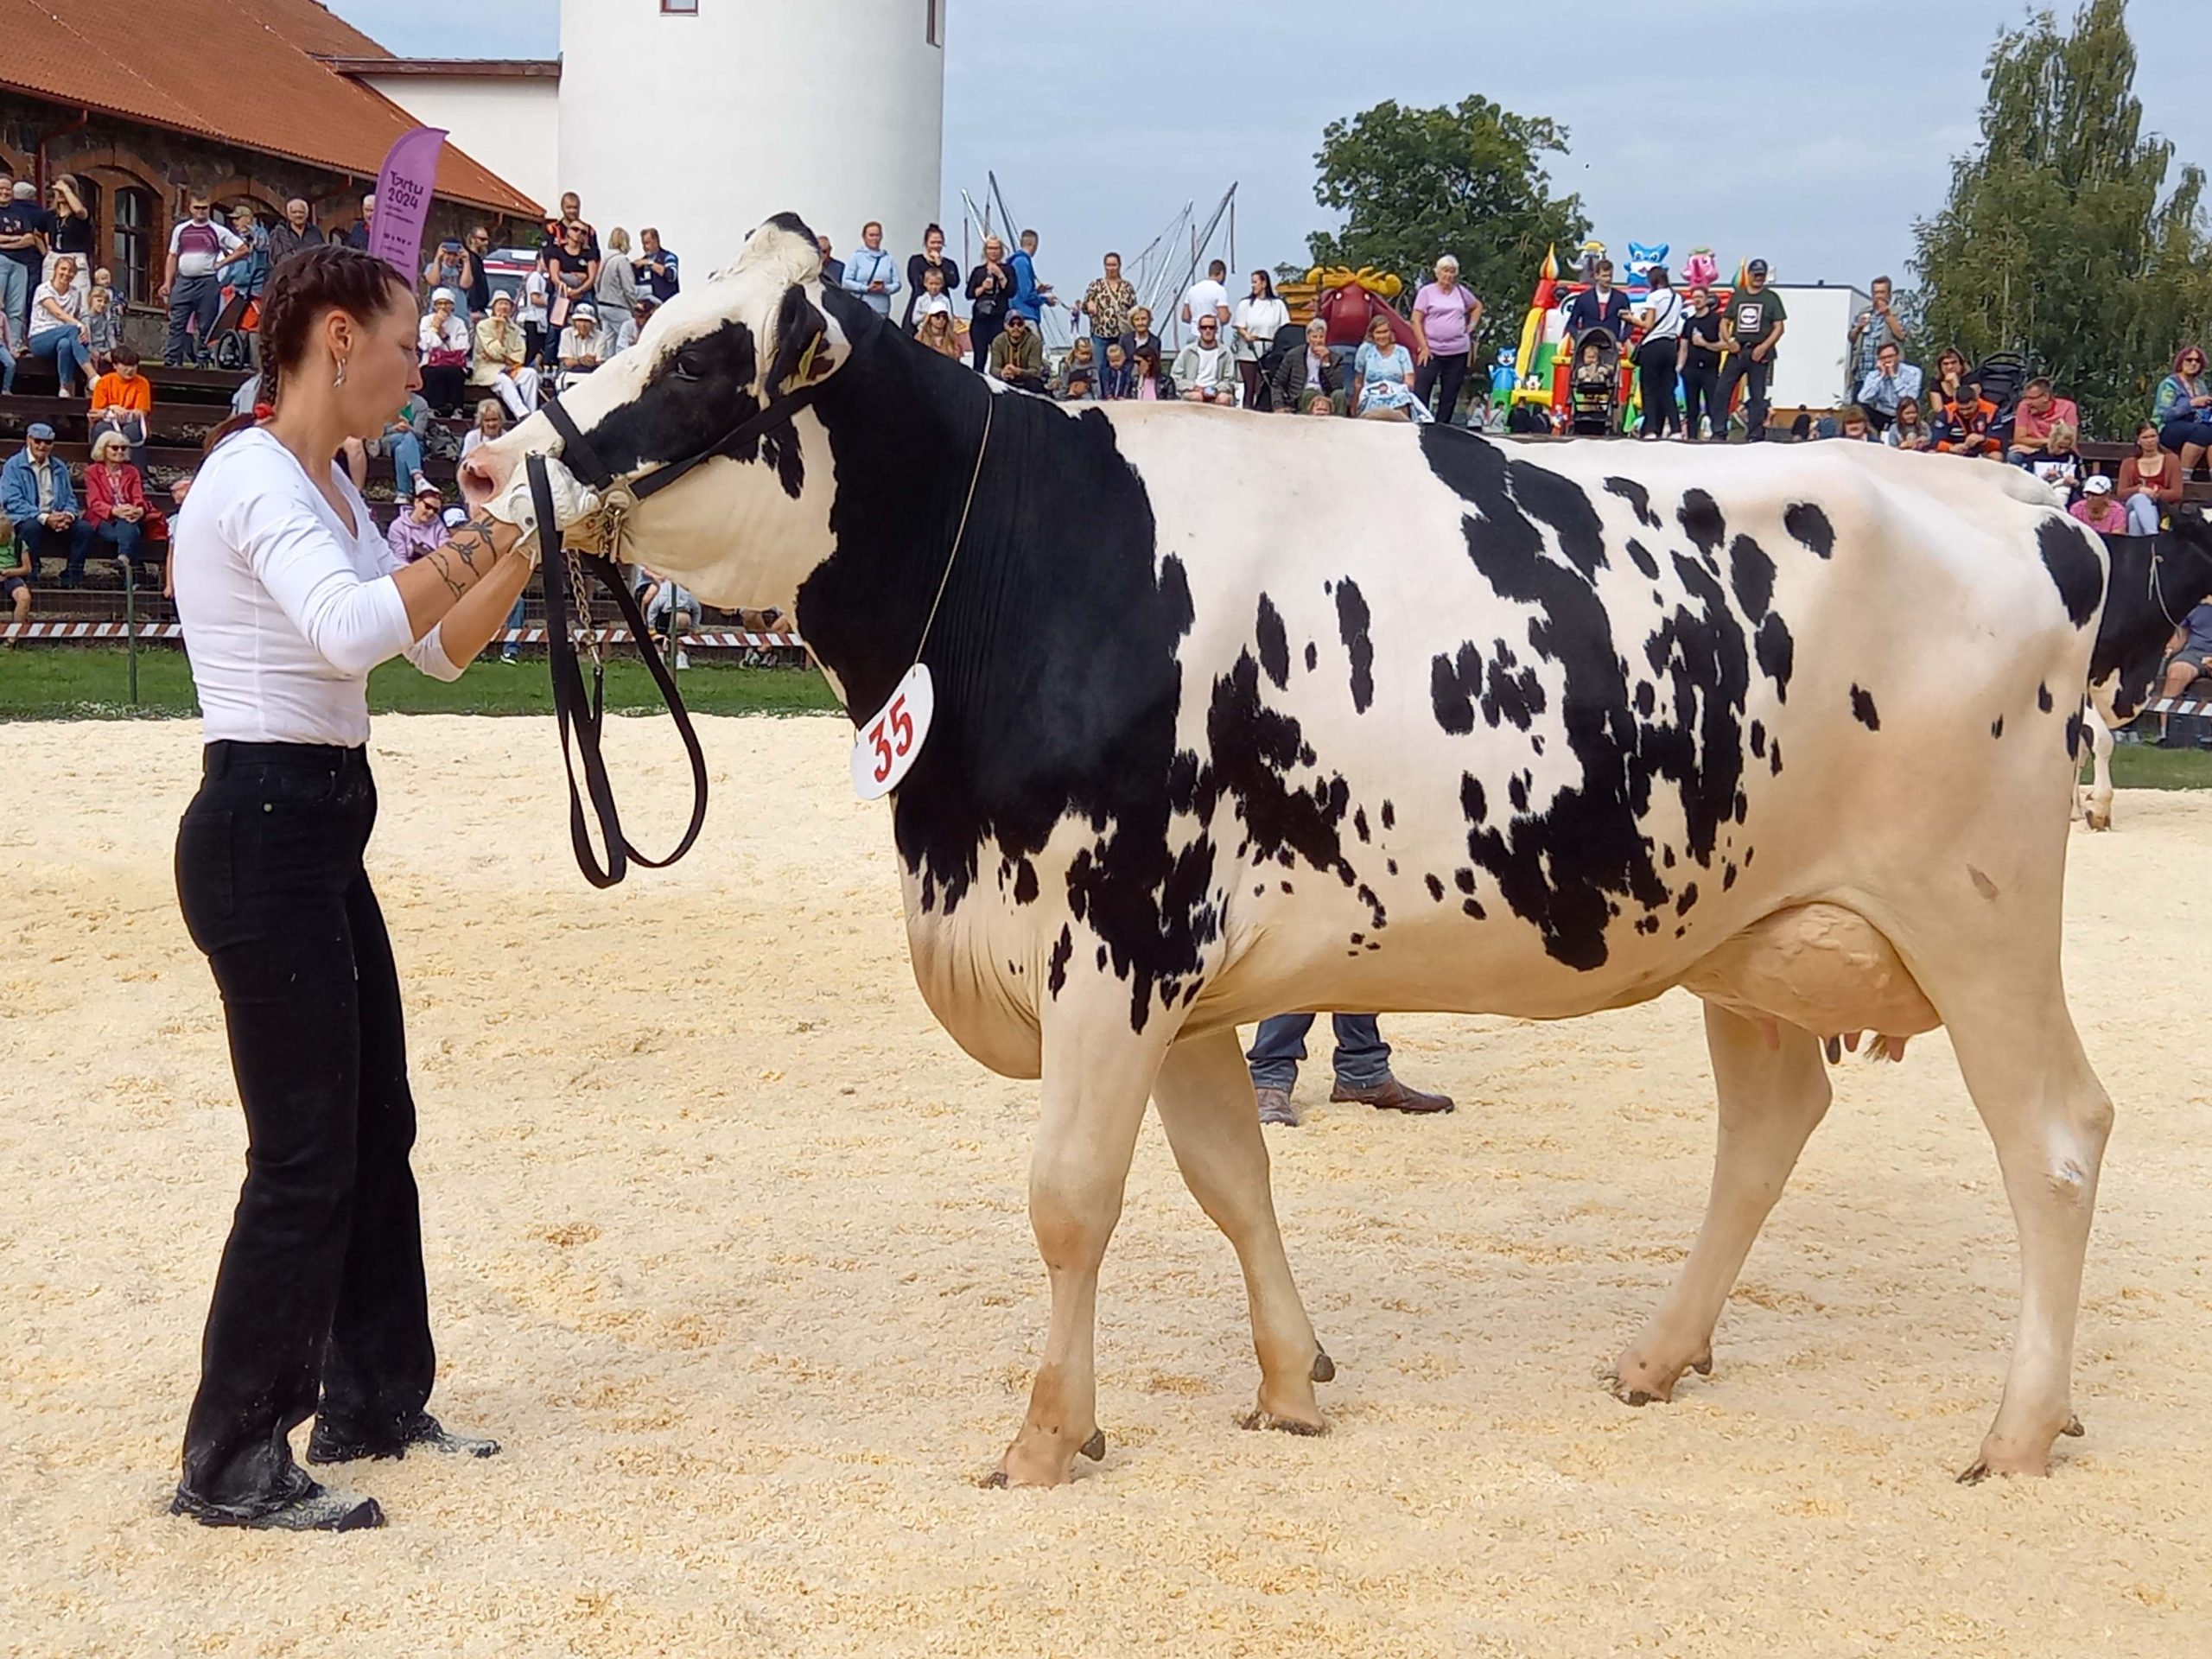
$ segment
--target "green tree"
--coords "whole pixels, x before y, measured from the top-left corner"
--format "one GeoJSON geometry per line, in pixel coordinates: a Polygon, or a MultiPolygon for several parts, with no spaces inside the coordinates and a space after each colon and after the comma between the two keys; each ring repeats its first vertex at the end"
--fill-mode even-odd
{"type": "Polygon", "coordinates": [[[1342,229],[1312,233],[1308,251],[1315,265],[1375,266],[1417,284],[1438,257],[1448,251],[1460,259],[1463,280],[1486,304],[1484,333],[1495,324],[1515,330],[1546,251],[1556,244],[1564,263],[1589,232],[1579,195],[1554,196],[1541,157],[1567,150],[1567,130],[1548,118],[1520,116],[1481,96],[1469,96],[1455,106],[1407,109],[1390,100],[1326,127],[1318,156],[1317,201],[1343,216],[1342,229]]]}
{"type": "Polygon", "coordinates": [[[2019,350],[2082,405],[2085,424],[2099,435],[2124,437],[2147,414],[2151,391],[2181,341],[2199,337],[2212,321],[2212,248],[2208,243],[2202,168],[2184,165],[2171,192],[2165,187],[2173,147],[2163,137],[2141,132],[2141,105],[2132,91],[2137,61],[2121,0],[2086,0],[2065,33],[2047,10],[1999,35],[1988,61],[1979,144],[1955,162],[1949,200],[1942,213],[1915,226],[1924,356],[1954,343],[1973,361],[1994,350],[2019,350]]]}

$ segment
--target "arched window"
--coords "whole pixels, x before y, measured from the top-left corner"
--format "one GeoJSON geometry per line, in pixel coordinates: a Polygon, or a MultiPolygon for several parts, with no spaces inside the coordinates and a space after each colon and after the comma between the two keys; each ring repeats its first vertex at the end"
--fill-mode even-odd
{"type": "Polygon", "coordinates": [[[153,192],[142,187],[128,186],[114,190],[112,204],[112,273],[117,287],[129,303],[152,305],[158,280],[155,252],[156,208],[153,192]]]}

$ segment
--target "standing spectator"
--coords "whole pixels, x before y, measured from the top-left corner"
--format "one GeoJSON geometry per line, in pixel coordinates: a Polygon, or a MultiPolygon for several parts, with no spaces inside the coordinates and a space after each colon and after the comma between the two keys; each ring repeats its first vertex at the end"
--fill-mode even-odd
{"type": "Polygon", "coordinates": [[[440,242],[423,270],[423,283],[432,289],[445,288],[454,293],[457,310],[465,304],[474,264],[460,238],[446,238],[440,242]]]}
{"type": "Polygon", "coordinates": [[[862,245],[845,264],[842,288],[862,299],[880,317],[889,319],[893,296],[900,291],[901,284],[894,257],[882,247],[883,232],[880,223],[870,220],[862,229],[862,245]]]}
{"type": "MultiPolygon", "coordinates": [[[[18,629],[30,620],[33,601],[32,581],[35,575],[35,564],[27,557],[16,538],[12,521],[0,513],[0,602],[11,607],[13,621],[18,629]]],[[[4,642],[12,647],[12,638],[4,642]]]]}
{"type": "Polygon", "coordinates": [[[2212,385],[2207,384],[2205,355],[2201,348],[2188,346],[2176,353],[2172,372],[2161,382],[2155,394],[2152,420],[2160,426],[2162,446],[2178,455],[2184,480],[2194,474],[2212,446],[2212,385]]]}
{"type": "Polygon", "coordinates": [[[2071,516],[2101,535],[2114,536],[2141,532],[2133,531],[2129,512],[2114,497],[2112,478],[2102,474],[2094,474],[2086,480],[2081,498],[2068,509],[2071,516]]]}
{"type": "Polygon", "coordinates": [[[163,517],[146,502],[141,471],[129,461],[124,439],[112,430],[100,432],[91,443],[91,461],[86,469],[86,522],[92,526],[94,540],[107,543],[118,562],[129,562],[143,574],[144,545],[162,531],[163,517]]]}
{"type": "Polygon", "coordinates": [[[1854,382],[1861,384],[1878,371],[1880,348],[1886,344],[1898,347],[1900,359],[1906,333],[1893,308],[1893,284],[1889,276],[1875,277],[1870,285],[1871,306],[1856,315],[1850,327],[1849,340],[1854,368],[1854,382]]]}
{"type": "Polygon", "coordinates": [[[1052,286],[1038,280],[1033,262],[1040,242],[1037,232],[1032,229],[1022,231],[1018,240],[1019,247],[1007,263],[1014,280],[1014,290],[1008,309],[1024,315],[1033,327],[1039,324],[1043,309],[1055,302],[1052,286]]]}
{"type": "Polygon", "coordinates": [[[1153,315],[1147,307],[1138,305],[1131,310],[1129,330],[1121,337],[1125,350],[1133,364],[1141,348],[1149,346],[1157,353],[1163,349],[1160,340],[1153,327],[1153,315]]]}
{"type": "MultiPolygon", "coordinates": [[[[1338,1014],[1332,1016],[1336,1042],[1332,1102],[1360,1103],[1410,1114],[1449,1114],[1455,1107],[1451,1097],[1413,1090],[1395,1078],[1389,1066],[1391,1050],[1380,1035],[1376,1015],[1338,1014]]],[[[1247,1057],[1262,1123],[1296,1128],[1300,1122],[1291,1099],[1300,1063],[1306,1058],[1305,1039],[1316,1016],[1311,1014],[1278,1015],[1262,1022],[1247,1057]]]]}
{"type": "Polygon", "coordinates": [[[1233,320],[1225,284],[1227,268],[1225,262],[1217,259],[1210,263],[1206,276],[1192,283],[1184,296],[1179,312],[1182,323],[1195,333],[1198,321],[1209,315],[1216,320],[1217,329],[1226,330],[1233,320]]]}
{"type": "Polygon", "coordinates": [[[326,239],[322,230],[311,221],[311,209],[307,200],[296,197],[286,201],[283,220],[270,232],[269,250],[271,269],[302,248],[323,245],[326,239]]]}
{"type": "Polygon", "coordinates": [[[925,232],[923,251],[910,257],[907,262],[907,300],[902,324],[909,334],[915,332],[916,318],[925,291],[925,277],[934,270],[939,281],[938,291],[948,296],[957,291],[962,276],[957,264],[944,255],[945,234],[941,226],[932,222],[925,232]]]}
{"type": "Polygon", "coordinates": [[[843,262],[835,257],[831,242],[828,235],[817,235],[821,260],[822,278],[825,285],[833,288],[842,288],[844,268],[843,262]]]}
{"type": "Polygon", "coordinates": [[[467,324],[458,312],[458,296],[453,289],[441,286],[433,294],[430,309],[419,321],[418,341],[421,353],[421,377],[423,397],[438,414],[449,416],[461,403],[470,369],[474,345],[467,324]]]}
{"type": "Polygon", "coordinates": [[[1929,427],[1923,417],[1921,403],[1916,397],[1906,396],[1899,399],[1895,419],[1882,434],[1883,442],[1891,447],[1910,451],[1924,451],[1933,448],[1934,439],[1929,427]]]}
{"type": "Polygon", "coordinates": [[[1446,253],[1435,263],[1433,280],[1418,288],[1410,313],[1416,363],[1416,392],[1442,424],[1452,423],[1466,376],[1474,330],[1479,326],[1484,303],[1460,283],[1460,266],[1455,256],[1446,253]]]}
{"type": "Polygon", "coordinates": [[[664,303],[680,292],[679,257],[662,245],[658,229],[647,226],[639,232],[640,249],[636,263],[637,274],[641,288],[659,303],[664,303]]]}
{"type": "Polygon", "coordinates": [[[973,313],[970,329],[976,369],[981,372],[989,367],[993,347],[1007,318],[1016,286],[1012,270],[1006,260],[1004,245],[997,236],[986,236],[982,245],[982,260],[970,272],[966,289],[973,313]]]}
{"type": "Polygon", "coordinates": [[[1331,399],[1333,408],[1343,391],[1342,377],[1329,346],[1327,322],[1317,317],[1306,324],[1302,347],[1284,353],[1272,376],[1273,403],[1277,411],[1294,413],[1305,411],[1310,395],[1318,392],[1331,399]]]}
{"type": "Polygon", "coordinates": [[[515,318],[524,334],[527,361],[542,369],[548,364],[549,322],[553,283],[549,272],[546,250],[541,249],[521,284],[521,303],[515,318]]]}
{"type": "Polygon", "coordinates": [[[1236,402],[1237,380],[1234,352],[1221,340],[1221,326],[1216,316],[1202,315],[1196,323],[1198,339],[1178,353],[1173,372],[1183,400],[1214,405],[1233,405],[1236,402]]]}
{"type": "Polygon", "coordinates": [[[6,319],[0,317],[0,395],[12,395],[17,358],[6,341],[9,330],[6,319]]]}
{"type": "Polygon", "coordinates": [[[2181,504],[2183,495],[2183,480],[2179,459],[2162,448],[2159,428],[2145,422],[2136,430],[2137,452],[2122,461],[2116,493],[2129,517],[2132,533],[2141,535],[2157,534],[2164,514],[2181,504]]]}
{"type": "Polygon", "coordinates": [[[2006,458],[2017,464],[2030,465],[2051,450],[2054,431],[2063,427],[2070,434],[2078,433],[2080,420],[2077,406],[2073,400],[2056,397],[2050,379],[2040,375],[2027,380],[2014,411],[2013,431],[2006,458]]]}
{"type": "Polygon", "coordinates": [[[607,353],[607,340],[600,328],[597,310],[588,302],[581,302],[570,308],[568,326],[563,331],[557,348],[563,385],[596,369],[607,353]]]}
{"type": "Polygon", "coordinates": [[[1273,348],[1275,334],[1290,323],[1288,306],[1275,295],[1270,276],[1262,269],[1250,273],[1250,293],[1234,308],[1230,342],[1243,385],[1244,407],[1257,410],[1262,401],[1261,358],[1273,348]]]}
{"type": "Polygon", "coordinates": [[[93,527],[82,518],[67,465],[53,454],[55,434],[48,423],[35,421],[28,427],[24,448],[0,466],[0,509],[13,524],[16,542],[27,559],[29,574],[35,578],[39,558],[50,556],[65,557],[64,588],[79,586],[84,563],[92,539],[93,527]]]}
{"type": "Polygon", "coordinates": [[[196,327],[197,351],[205,352],[207,340],[222,307],[217,268],[240,247],[240,239],[226,227],[211,220],[212,204],[203,193],[194,192],[188,200],[188,218],[174,227],[169,241],[165,273],[156,296],[170,308],[164,363],[173,366],[184,363],[188,332],[196,327]]]}
{"type": "MultiPolygon", "coordinates": [[[[953,311],[950,300],[943,294],[928,294],[918,308],[915,338],[926,348],[945,357],[969,362],[972,348],[966,327],[953,311]]],[[[927,274],[933,279],[937,273],[933,270],[927,274]]]]}
{"type": "Polygon", "coordinates": [[[1434,418],[1414,391],[1416,367],[1410,350],[1397,343],[1390,315],[1379,313],[1371,319],[1367,336],[1354,358],[1352,413],[1362,417],[1427,423],[1434,418]]]}
{"type": "Polygon", "coordinates": [[[50,282],[54,261],[62,254],[75,258],[79,289],[89,292],[95,257],[95,226],[74,178],[61,175],[54,179],[49,189],[49,246],[43,276],[50,282]]]}
{"type": "Polygon", "coordinates": [[[601,317],[610,320],[631,316],[641,292],[631,254],[631,240],[626,230],[618,225],[607,234],[607,252],[595,279],[594,305],[601,317]]]}
{"type": "MultiPolygon", "coordinates": [[[[251,207],[241,205],[232,212],[232,230],[243,245],[217,270],[217,288],[231,289],[217,325],[238,326],[247,308],[265,288],[271,264],[266,229],[260,226],[251,207]]],[[[257,372],[259,343],[257,330],[244,333],[251,365],[257,372]]]]}
{"type": "Polygon", "coordinates": [[[1640,436],[1646,440],[1663,439],[1670,429],[1679,433],[1682,425],[1676,402],[1676,385],[1681,364],[1684,307],[1680,296],[1673,289],[1666,267],[1654,264],[1648,271],[1649,291],[1645,304],[1635,312],[1634,320],[1644,331],[1634,357],[1639,377],[1643,416],[1640,436]]]}
{"type": "Polygon", "coordinates": [[[1102,363],[1104,358],[1103,346],[1107,341],[1120,339],[1129,331],[1131,315],[1136,306],[1135,289],[1122,276],[1122,260],[1118,252],[1109,252],[1104,256],[1101,276],[1090,282],[1077,309],[1088,321],[1095,351],[1102,363]]]}
{"type": "MultiPolygon", "coordinates": [[[[944,309],[949,312],[952,309],[951,291],[944,287],[944,269],[934,264],[922,267],[919,281],[919,292],[909,298],[918,321],[924,312],[932,309],[927,303],[932,298],[941,298],[945,302],[944,309]]],[[[965,325],[961,325],[961,332],[965,333],[965,325]]]]}
{"type": "Polygon", "coordinates": [[[488,227],[480,225],[470,231],[466,239],[466,250],[468,260],[468,283],[465,298],[472,324],[489,315],[494,289],[486,262],[491,251],[491,232],[488,227]]]}
{"type": "Polygon", "coordinates": [[[609,355],[618,353],[635,345],[658,304],[650,295],[640,292],[630,313],[615,330],[609,355]]]}
{"type": "Polygon", "coordinates": [[[394,519],[387,532],[386,541],[394,556],[403,563],[411,563],[436,550],[448,537],[442,518],[442,495],[437,485],[418,474],[411,485],[408,508],[394,519]]]}
{"type": "Polygon", "coordinates": [[[140,354],[125,342],[114,348],[111,369],[94,381],[91,392],[88,419],[88,435],[96,442],[103,431],[112,430],[123,437],[130,451],[130,460],[143,470],[146,448],[150,440],[150,418],[153,403],[149,381],[140,372],[140,354]]]}
{"type": "MultiPolygon", "coordinates": [[[[359,488],[365,474],[365,457],[372,451],[387,456],[393,461],[395,493],[403,494],[411,488],[413,479],[423,471],[423,442],[430,414],[423,396],[411,392],[375,440],[362,448],[362,467],[354,481],[359,488]]],[[[250,392],[258,382],[249,380],[247,389],[250,392]]]]}
{"type": "Polygon", "coordinates": [[[1008,312],[1004,327],[989,348],[988,373],[1009,385],[1039,393],[1045,390],[1045,365],[1039,332],[1020,312],[1008,312]]]}
{"type": "Polygon", "coordinates": [[[520,422],[537,408],[540,394],[539,374],[531,365],[529,346],[521,326],[515,320],[513,297],[500,292],[492,299],[490,313],[473,330],[473,353],[469,381],[472,386],[488,389],[520,422]]]}
{"type": "Polygon", "coordinates": [[[112,290],[101,284],[86,289],[86,340],[92,355],[92,365],[96,374],[105,374],[112,366],[115,353],[124,345],[123,317],[115,305],[112,290]]]}
{"type": "Polygon", "coordinates": [[[0,200],[0,310],[10,345],[19,357],[27,347],[32,296],[43,276],[48,216],[38,205],[36,187],[29,180],[14,180],[10,173],[0,172],[8,193],[5,200],[0,200]]]}
{"type": "Polygon", "coordinates": [[[1867,411],[1878,432],[1885,430],[1897,417],[1899,407],[1906,398],[1917,399],[1923,390],[1923,373],[1917,366],[1902,363],[1900,347],[1892,340],[1884,340],[1876,351],[1872,368],[1862,378],[1857,388],[1857,404],[1867,411]]]}
{"type": "Polygon", "coordinates": [[[586,245],[585,230],[581,225],[564,227],[560,245],[549,257],[549,270],[554,284],[548,327],[564,330],[575,305],[592,302],[600,270],[600,261],[586,245]]]}
{"type": "Polygon", "coordinates": [[[368,248],[376,200],[372,192],[361,197],[359,216],[348,231],[346,238],[347,245],[365,251],[368,248]]]}
{"type": "Polygon", "coordinates": [[[480,400],[476,406],[474,423],[463,436],[460,457],[464,461],[483,443],[495,440],[505,433],[505,408],[497,397],[488,397],[480,400]]]}
{"type": "Polygon", "coordinates": [[[1596,264],[1591,286],[1574,296],[1570,304],[1566,322],[1567,340],[1577,347],[1583,336],[1592,329],[1603,328],[1611,334],[1617,346],[1626,349],[1630,309],[1626,294],[1614,286],[1615,270],[1611,260],[1599,260],[1596,264]]]}
{"type": "Polygon", "coordinates": [[[1764,442],[1769,410],[1768,389],[1777,348],[1786,328],[1787,313],[1779,296],[1768,287],[1768,263],[1761,257],[1747,264],[1745,283],[1732,296],[1724,329],[1732,351],[1723,370],[1720,393],[1724,409],[1730,404],[1739,383],[1745,385],[1747,442],[1764,442]]]}
{"type": "Polygon", "coordinates": [[[1101,401],[1121,401],[1135,397],[1136,389],[1135,366],[1119,338],[1107,340],[1096,394],[1101,401]]]}
{"type": "Polygon", "coordinates": [[[52,268],[59,283],[41,281],[34,293],[28,349],[33,356],[53,359],[61,393],[65,397],[75,397],[90,381],[91,352],[88,339],[89,331],[81,312],[82,300],[75,282],[74,257],[64,255],[52,268]]]}
{"type": "Polygon", "coordinates": [[[553,245],[564,245],[572,229],[579,233],[585,251],[595,264],[601,257],[600,240],[595,229],[581,216],[579,196],[572,191],[562,195],[558,219],[546,223],[546,242],[553,245]]]}

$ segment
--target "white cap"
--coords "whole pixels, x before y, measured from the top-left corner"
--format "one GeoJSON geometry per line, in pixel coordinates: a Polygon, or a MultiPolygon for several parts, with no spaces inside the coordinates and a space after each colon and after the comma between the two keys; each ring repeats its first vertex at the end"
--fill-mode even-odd
{"type": "Polygon", "coordinates": [[[454,290],[448,287],[440,286],[435,289],[431,298],[433,305],[441,301],[457,306],[460,299],[454,290]]]}
{"type": "Polygon", "coordinates": [[[918,309],[920,315],[949,315],[953,311],[950,301],[943,295],[934,295],[923,298],[918,309]]]}
{"type": "Polygon", "coordinates": [[[2112,478],[2103,474],[2093,474],[2086,480],[2082,486],[2085,493],[2100,495],[2110,493],[2113,486],[2112,478]]]}

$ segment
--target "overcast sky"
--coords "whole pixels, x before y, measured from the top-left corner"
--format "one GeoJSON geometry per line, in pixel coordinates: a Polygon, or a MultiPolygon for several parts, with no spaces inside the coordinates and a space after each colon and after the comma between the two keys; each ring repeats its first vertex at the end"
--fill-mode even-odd
{"type": "MultiPolygon", "coordinates": [[[[1391,97],[1407,105],[1444,105],[1478,92],[1519,112],[1554,116],[1570,130],[1569,152],[1550,159],[1556,188],[1581,192],[1598,237],[1620,255],[1628,241],[1671,243],[1675,264],[1695,245],[1711,245],[1726,270],[1755,253],[1770,259],[1778,282],[1855,281],[1887,270],[1906,280],[1913,219],[1942,206],[1951,159],[1974,139],[1983,63],[1998,29],[2028,15],[2019,0],[1922,0],[1909,5],[1804,4],[1802,0],[1699,0],[1674,28],[1656,25],[1652,5],[1584,0],[1567,7],[1430,0],[1418,38],[1369,18],[1380,10],[1324,0],[1196,11],[1184,0],[1122,0],[1110,10],[1010,0],[949,0],[944,219],[958,257],[960,190],[981,196],[994,169],[1011,211],[1043,235],[1040,269],[1064,289],[1092,273],[1107,246],[1133,254],[1195,199],[1205,214],[1234,181],[1239,185],[1236,260],[1243,269],[1305,260],[1306,233],[1325,221],[1313,196],[1313,158],[1325,123],[1391,97]],[[1740,71],[1669,67],[1676,48],[1726,54],[1743,46],[1740,71]],[[1435,22],[1456,14],[1470,20],[1457,44],[1439,38],[1435,22]],[[1096,31],[1110,17],[1129,46],[1103,49],[1096,31]]],[[[550,56],[557,51],[557,0],[334,0],[334,9],[400,54],[550,56]]],[[[2179,159],[2212,162],[2201,83],[2203,0],[2132,0],[2146,125],[2176,137],[2179,159]]],[[[823,97],[838,99],[834,73],[825,73],[823,97]]],[[[858,227],[827,227],[842,246],[858,227]]],[[[671,159],[686,154],[671,128],[671,159]]]]}

